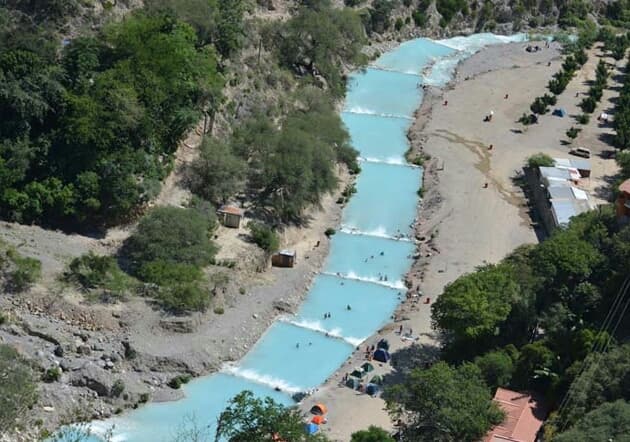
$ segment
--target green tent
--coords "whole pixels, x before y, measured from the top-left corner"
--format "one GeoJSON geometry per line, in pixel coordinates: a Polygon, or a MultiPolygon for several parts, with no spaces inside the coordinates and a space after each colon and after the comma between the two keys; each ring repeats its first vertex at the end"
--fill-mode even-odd
{"type": "Polygon", "coordinates": [[[354,390],[358,389],[361,382],[358,378],[354,377],[351,376],[350,378],[349,376],[346,382],[346,386],[354,390]]]}
{"type": "Polygon", "coordinates": [[[366,374],[362,369],[358,368],[356,368],[349,374],[357,378],[363,378],[366,374]]]}
{"type": "Polygon", "coordinates": [[[371,363],[367,362],[361,366],[362,370],[366,373],[372,372],[374,370],[374,366],[371,363]]]}
{"type": "Polygon", "coordinates": [[[383,383],[383,379],[381,375],[376,375],[374,376],[373,376],[370,382],[370,383],[378,385],[382,385],[383,383]]]}

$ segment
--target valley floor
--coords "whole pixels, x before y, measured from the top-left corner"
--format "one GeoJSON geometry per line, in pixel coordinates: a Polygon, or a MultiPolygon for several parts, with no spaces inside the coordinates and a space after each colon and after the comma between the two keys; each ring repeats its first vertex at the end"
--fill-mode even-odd
{"type": "MultiPolygon", "coordinates": [[[[554,44],[536,53],[525,52],[526,42],[486,48],[461,64],[454,80],[446,90],[429,90],[409,135],[414,151],[428,153],[432,159],[426,165],[423,200],[418,210],[416,237],[419,244],[418,258],[407,277],[411,295],[400,307],[392,322],[363,344],[349,361],[312,396],[303,401],[302,407],[306,412],[314,403],[323,402],[329,409],[328,425],[324,425],[324,432],[335,441],[348,441],[352,433],[372,425],[393,429],[382,398],[372,398],[341,385],[343,376],[365,361],[365,347],[375,345],[382,337],[389,341],[392,351],[408,361],[431,361],[437,354],[437,339],[431,327],[431,305],[447,283],[485,263],[496,263],[520,245],[538,242],[540,233],[529,212],[528,205],[518,181],[527,158],[536,153],[543,152],[553,157],[568,158],[570,146],[564,142],[566,129],[577,125],[573,117],[581,112],[577,106],[587,91],[602,52],[597,44],[589,53],[589,60],[559,97],[556,107],[563,107],[569,114],[563,118],[548,114],[540,117],[538,124],[526,127],[517,122],[523,113],[529,113],[529,107],[534,98],[547,92],[546,84],[562,63],[559,47],[554,44]],[[398,332],[401,326],[404,335],[412,331],[412,339],[403,339],[398,332]],[[410,346],[412,342],[427,344],[414,351],[410,346]],[[495,115],[490,123],[482,121],[493,110],[495,115]]],[[[617,170],[614,159],[605,159],[604,151],[612,149],[606,142],[612,127],[599,125],[596,116],[603,112],[614,114],[614,100],[623,62],[617,62],[598,108],[572,145],[591,148],[592,176],[586,186],[598,203],[604,203],[609,197],[609,185],[617,170]]],[[[376,363],[376,374],[394,374],[390,365],[376,363]]],[[[613,59],[605,60],[614,65],[613,59]]]]}

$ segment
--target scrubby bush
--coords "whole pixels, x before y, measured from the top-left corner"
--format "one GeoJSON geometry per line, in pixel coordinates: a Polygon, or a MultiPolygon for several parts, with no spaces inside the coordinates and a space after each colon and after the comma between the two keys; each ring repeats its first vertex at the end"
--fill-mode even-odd
{"type": "Polygon", "coordinates": [[[271,227],[259,222],[250,222],[248,226],[252,240],[257,245],[267,253],[273,253],[277,251],[279,247],[280,241],[279,237],[275,231],[271,227]]]}
{"type": "Polygon", "coordinates": [[[124,391],[125,389],[125,384],[123,380],[121,379],[117,379],[113,384],[110,392],[112,397],[118,398],[124,391]]]}
{"type": "Polygon", "coordinates": [[[0,393],[0,429],[11,431],[17,420],[27,415],[28,410],[37,402],[37,386],[35,380],[33,371],[30,363],[20,356],[18,352],[11,346],[4,344],[0,344],[0,393]]]}
{"type": "Polygon", "coordinates": [[[42,376],[42,380],[47,383],[50,383],[58,381],[61,379],[62,372],[60,368],[56,366],[49,368],[44,372],[42,376]]]}
{"type": "Polygon", "coordinates": [[[574,140],[578,135],[581,130],[582,129],[576,128],[572,126],[571,128],[566,131],[566,136],[572,140],[574,140]]]}
{"type": "Polygon", "coordinates": [[[585,114],[581,114],[577,116],[576,119],[579,124],[585,125],[589,123],[590,119],[589,115],[585,114]]]}
{"type": "Polygon", "coordinates": [[[33,258],[23,256],[14,248],[0,241],[0,281],[3,285],[5,290],[15,292],[25,291],[35,283],[41,277],[41,262],[33,258]]]}
{"type": "Polygon", "coordinates": [[[324,233],[326,236],[330,238],[332,236],[336,234],[336,230],[333,228],[327,228],[324,233]]]}
{"type": "Polygon", "coordinates": [[[583,112],[588,113],[593,113],[597,106],[597,100],[590,96],[585,98],[584,98],[579,105],[583,112]]]}
{"type": "Polygon", "coordinates": [[[537,97],[531,105],[530,107],[531,111],[535,114],[544,114],[548,112],[548,107],[544,100],[540,97],[537,97]]]}
{"type": "Polygon", "coordinates": [[[527,162],[528,166],[533,168],[540,167],[552,167],[554,164],[554,160],[548,155],[543,153],[539,153],[533,155],[529,157],[527,162]]]}
{"type": "Polygon", "coordinates": [[[114,258],[110,256],[101,256],[89,251],[89,253],[73,259],[62,276],[62,280],[76,285],[82,290],[86,292],[100,288],[108,299],[120,299],[127,295],[135,286],[133,279],[123,272],[114,258]]]}
{"type": "Polygon", "coordinates": [[[186,384],[191,380],[191,376],[186,374],[184,375],[180,375],[176,376],[169,381],[168,383],[169,387],[173,388],[174,389],[179,389],[182,385],[186,384]]]}

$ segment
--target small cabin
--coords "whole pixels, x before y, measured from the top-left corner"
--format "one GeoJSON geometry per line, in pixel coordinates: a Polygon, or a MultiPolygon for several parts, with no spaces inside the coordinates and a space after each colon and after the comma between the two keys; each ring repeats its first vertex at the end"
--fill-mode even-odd
{"type": "Polygon", "coordinates": [[[278,267],[282,267],[291,268],[295,266],[296,260],[296,255],[297,255],[295,251],[286,250],[282,250],[272,256],[272,266],[278,267]]]}
{"type": "Polygon", "coordinates": [[[220,223],[226,227],[235,228],[239,228],[243,215],[243,210],[237,207],[228,205],[223,205],[217,212],[220,223]]]}

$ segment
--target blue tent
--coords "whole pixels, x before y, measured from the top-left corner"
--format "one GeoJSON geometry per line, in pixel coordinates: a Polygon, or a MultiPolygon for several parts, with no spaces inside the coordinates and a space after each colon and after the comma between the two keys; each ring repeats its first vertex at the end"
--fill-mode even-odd
{"type": "Polygon", "coordinates": [[[306,434],[310,435],[313,434],[315,434],[318,430],[319,432],[319,426],[316,424],[312,423],[308,423],[305,427],[306,434]]]}
{"type": "Polygon", "coordinates": [[[553,111],[553,115],[555,116],[564,117],[567,115],[567,111],[563,108],[557,108],[553,111]]]}
{"type": "Polygon", "coordinates": [[[378,392],[379,388],[376,384],[369,383],[366,388],[366,393],[369,395],[374,396],[378,392]]]}
{"type": "Polygon", "coordinates": [[[373,359],[380,362],[384,362],[384,363],[388,362],[391,356],[390,355],[388,351],[382,348],[378,348],[374,353],[373,359]]]}

